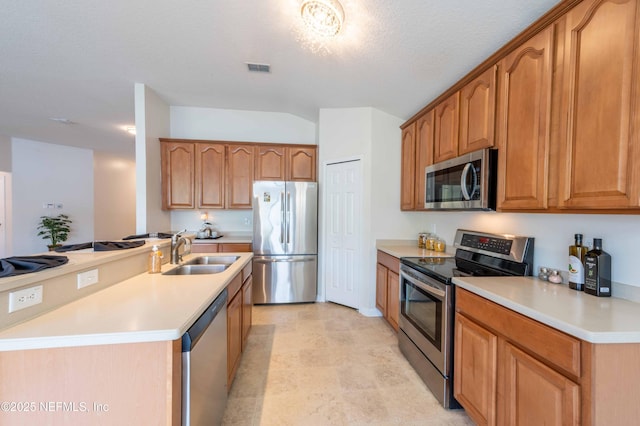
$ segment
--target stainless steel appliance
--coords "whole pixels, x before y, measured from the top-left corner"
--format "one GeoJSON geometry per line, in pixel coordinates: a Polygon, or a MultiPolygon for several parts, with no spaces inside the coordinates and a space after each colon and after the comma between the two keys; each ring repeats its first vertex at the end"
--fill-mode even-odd
{"type": "Polygon", "coordinates": [[[455,276],[519,276],[532,275],[534,239],[510,235],[492,234],[460,229],[456,233],[454,244],[457,248],[454,258],[424,258],[410,257],[402,258],[400,269],[401,304],[398,336],[400,349],[413,367],[444,407],[456,409],[459,405],[453,396],[453,343],[455,294],[451,279],[455,276]]]}
{"type": "Polygon", "coordinates": [[[496,204],[496,184],[497,150],[489,149],[483,149],[459,157],[434,164],[425,168],[425,208],[436,210],[495,210],[496,204]]]}
{"type": "Polygon", "coordinates": [[[317,182],[254,181],[253,190],[253,224],[254,228],[253,241],[253,296],[255,304],[312,302],[316,301],[317,284],[317,182]]]}
{"type": "Polygon", "coordinates": [[[228,294],[226,288],[189,329],[182,337],[182,425],[214,425],[221,424],[227,401],[227,302],[228,294]]]}

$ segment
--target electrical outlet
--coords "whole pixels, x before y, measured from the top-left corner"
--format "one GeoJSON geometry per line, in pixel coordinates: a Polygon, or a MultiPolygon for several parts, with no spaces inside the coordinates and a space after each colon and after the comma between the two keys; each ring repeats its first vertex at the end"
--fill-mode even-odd
{"type": "Polygon", "coordinates": [[[98,273],[98,269],[95,269],[88,271],[77,274],[77,288],[79,289],[98,283],[98,279],[99,277],[98,273]]]}
{"type": "Polygon", "coordinates": [[[9,293],[9,308],[8,312],[10,313],[35,305],[42,303],[43,299],[43,286],[41,285],[9,293]]]}
{"type": "Polygon", "coordinates": [[[250,219],[251,218],[245,217],[244,219],[244,223],[245,225],[249,225],[251,224],[250,219]]]}

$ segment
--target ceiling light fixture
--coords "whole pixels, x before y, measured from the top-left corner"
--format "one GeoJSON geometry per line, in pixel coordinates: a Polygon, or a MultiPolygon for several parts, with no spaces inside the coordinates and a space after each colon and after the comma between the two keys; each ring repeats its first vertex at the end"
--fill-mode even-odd
{"type": "Polygon", "coordinates": [[[309,28],[317,34],[324,37],[329,37],[337,35],[341,30],[344,20],[344,14],[343,9],[338,0],[303,0],[301,8],[301,15],[304,22],[309,28]]]}

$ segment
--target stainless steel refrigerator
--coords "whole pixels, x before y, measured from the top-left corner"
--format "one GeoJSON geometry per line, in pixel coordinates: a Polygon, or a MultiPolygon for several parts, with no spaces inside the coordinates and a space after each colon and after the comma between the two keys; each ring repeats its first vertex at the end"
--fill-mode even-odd
{"type": "Polygon", "coordinates": [[[253,241],[253,296],[255,304],[315,302],[317,292],[317,196],[318,184],[313,182],[256,181],[253,187],[253,226],[254,230],[253,241]]]}

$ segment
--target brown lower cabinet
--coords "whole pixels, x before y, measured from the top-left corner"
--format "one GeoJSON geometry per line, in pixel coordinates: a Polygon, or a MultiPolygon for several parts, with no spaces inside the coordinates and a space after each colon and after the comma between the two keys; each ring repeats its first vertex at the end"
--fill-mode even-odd
{"type": "Polygon", "coordinates": [[[246,346],[246,340],[251,326],[252,294],[252,262],[243,268],[242,273],[238,274],[227,287],[228,291],[227,318],[227,366],[228,386],[229,390],[237,371],[240,361],[242,353],[246,346]]]}
{"type": "Polygon", "coordinates": [[[377,258],[376,287],[376,306],[380,311],[384,317],[397,332],[399,328],[400,297],[399,278],[399,259],[392,256],[382,251],[378,251],[377,258]]]}
{"type": "Polygon", "coordinates": [[[481,425],[635,425],[640,415],[638,383],[640,379],[640,369],[636,368],[640,360],[640,344],[592,344],[561,332],[460,288],[456,288],[455,340],[454,359],[454,395],[475,423],[481,425]]]}
{"type": "Polygon", "coordinates": [[[191,253],[207,253],[230,252],[252,252],[252,244],[250,243],[192,243],[191,253]]]}

